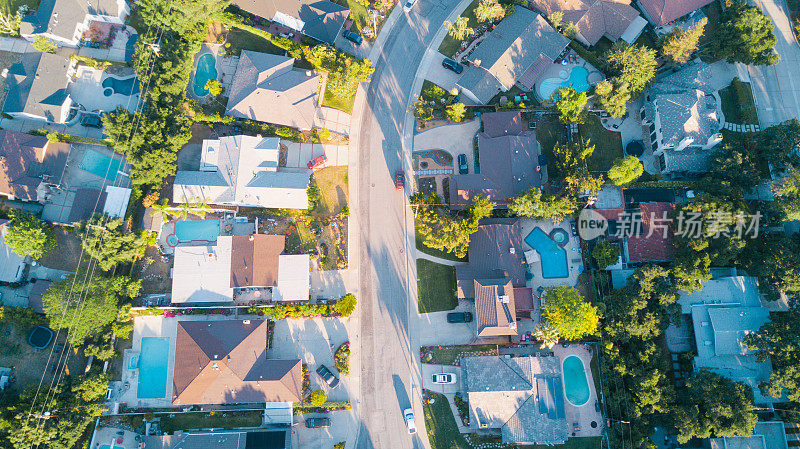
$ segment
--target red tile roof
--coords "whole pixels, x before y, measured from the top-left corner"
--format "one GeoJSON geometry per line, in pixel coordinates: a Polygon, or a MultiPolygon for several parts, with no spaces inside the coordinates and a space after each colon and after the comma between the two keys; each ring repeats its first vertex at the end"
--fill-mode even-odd
{"type": "Polygon", "coordinates": [[[267,287],[276,286],[278,277],[279,255],[283,252],[285,245],[285,236],[276,235],[255,234],[251,235],[235,236],[232,238],[230,288],[253,287],[267,287]]]}
{"type": "Polygon", "coordinates": [[[713,0],[639,0],[639,3],[651,20],[651,23],[656,27],[664,25],[692,12],[710,3],[713,0]]]}
{"type": "Polygon", "coordinates": [[[672,203],[640,203],[643,234],[636,236],[627,236],[628,258],[629,262],[650,262],[669,261],[674,259],[674,235],[671,228],[667,229],[665,238],[663,229],[656,222],[652,234],[650,230],[654,223],[650,222],[653,217],[658,220],[676,209],[676,205],[672,203]]]}
{"type": "Polygon", "coordinates": [[[474,283],[477,330],[479,337],[487,337],[517,335],[514,290],[511,279],[476,279],[474,283]],[[504,303],[500,298],[508,300],[504,303]]]}

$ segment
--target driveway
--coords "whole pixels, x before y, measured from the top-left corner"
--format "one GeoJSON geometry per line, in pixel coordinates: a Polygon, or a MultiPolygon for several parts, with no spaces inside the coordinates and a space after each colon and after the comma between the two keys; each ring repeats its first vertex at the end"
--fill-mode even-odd
{"type": "Polygon", "coordinates": [[[447,314],[453,312],[470,312],[475,316],[475,309],[474,302],[467,300],[461,299],[458,306],[454,309],[449,311],[437,312],[420,314],[419,319],[419,342],[421,346],[436,345],[443,345],[464,344],[469,343],[476,338],[476,333],[475,322],[467,323],[447,323],[446,318],[447,314]]]}
{"type": "Polygon", "coordinates": [[[442,61],[446,56],[438,52],[433,56],[433,60],[424,78],[438,85],[448,91],[454,88],[456,83],[461,76],[447,69],[442,66],[442,61]]]}
{"type": "Polygon", "coordinates": [[[361,45],[358,45],[344,38],[342,34],[340,33],[335,40],[334,45],[337,49],[341,50],[357,57],[358,58],[363,59],[367,57],[372,47],[370,43],[365,38],[361,45]]]}
{"type": "Polygon", "coordinates": [[[351,429],[357,427],[358,423],[358,418],[351,409],[350,411],[339,411],[326,414],[304,414],[295,418],[299,422],[292,430],[292,447],[307,449],[330,449],[334,444],[347,440],[351,429]],[[331,427],[327,428],[322,428],[310,429],[305,426],[305,419],[312,417],[327,417],[331,419],[331,427]]]}
{"type": "MultiPolygon", "coordinates": [[[[416,135],[414,138],[413,148],[415,152],[436,149],[441,149],[448,152],[452,155],[455,164],[460,153],[466,155],[470,173],[474,173],[474,155],[473,140],[475,136],[480,128],[480,121],[478,118],[468,122],[457,124],[439,126],[416,135]]],[[[416,174],[421,176],[425,173],[417,172],[416,174]]]]}
{"type": "Polygon", "coordinates": [[[346,136],[350,136],[350,127],[351,117],[349,113],[325,106],[321,106],[318,111],[318,115],[315,118],[315,126],[325,128],[333,132],[346,136]]]}
{"type": "Polygon", "coordinates": [[[423,388],[442,394],[453,394],[461,391],[461,383],[462,371],[460,366],[444,365],[422,364],[422,382],[423,388]],[[451,373],[456,375],[456,383],[452,384],[436,384],[432,382],[432,376],[436,373],[451,373]]]}
{"type": "Polygon", "coordinates": [[[792,31],[788,15],[788,8],[785,0],[759,0],[758,5],[764,13],[770,16],[775,26],[774,33],[777,39],[775,49],[781,55],[780,62],[776,65],[771,67],[763,66],[748,66],[755,101],[758,111],[759,119],[762,129],[790,119],[800,117],[800,77],[797,69],[800,65],[800,49],[792,31]]]}
{"type": "Polygon", "coordinates": [[[287,147],[286,168],[307,168],[307,163],[316,157],[324,154],[328,160],[318,168],[333,166],[347,166],[349,161],[348,149],[348,145],[313,144],[283,141],[282,144],[287,147]]]}

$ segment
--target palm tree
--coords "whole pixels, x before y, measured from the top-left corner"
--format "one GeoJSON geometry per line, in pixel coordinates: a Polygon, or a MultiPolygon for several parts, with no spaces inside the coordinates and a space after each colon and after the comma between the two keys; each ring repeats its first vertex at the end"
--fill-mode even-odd
{"type": "Polygon", "coordinates": [[[468,26],[468,19],[460,15],[453,24],[445,20],[445,24],[448,29],[448,34],[453,38],[457,40],[462,41],[468,37],[474,35],[474,30],[468,26]]]}
{"type": "Polygon", "coordinates": [[[174,217],[178,219],[185,219],[189,216],[193,209],[192,203],[183,203],[179,204],[177,208],[172,209],[173,212],[171,212],[174,217]]]}
{"type": "Polygon", "coordinates": [[[213,212],[213,210],[209,204],[209,199],[197,197],[193,199],[193,202],[189,203],[191,205],[193,213],[201,218],[205,218],[206,214],[213,212]]]}
{"type": "Polygon", "coordinates": [[[167,200],[165,199],[160,203],[154,203],[151,207],[150,215],[153,216],[160,214],[165,218],[170,215],[173,210],[172,206],[168,205],[167,200]]]}
{"type": "Polygon", "coordinates": [[[495,21],[501,19],[505,16],[505,11],[502,5],[499,4],[497,0],[481,0],[477,7],[475,9],[476,19],[480,22],[495,21]]]}
{"type": "Polygon", "coordinates": [[[544,325],[540,324],[534,331],[533,334],[534,338],[535,338],[543,343],[541,344],[549,349],[552,349],[559,341],[559,334],[557,330],[553,327],[549,325],[544,325]]]}

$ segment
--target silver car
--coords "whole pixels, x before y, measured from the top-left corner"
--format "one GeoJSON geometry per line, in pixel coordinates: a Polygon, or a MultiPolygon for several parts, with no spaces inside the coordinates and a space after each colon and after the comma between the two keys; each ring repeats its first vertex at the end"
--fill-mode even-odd
{"type": "Polygon", "coordinates": [[[417,431],[413,412],[414,411],[410,408],[403,410],[403,414],[407,428],[409,434],[415,434],[417,431]]]}

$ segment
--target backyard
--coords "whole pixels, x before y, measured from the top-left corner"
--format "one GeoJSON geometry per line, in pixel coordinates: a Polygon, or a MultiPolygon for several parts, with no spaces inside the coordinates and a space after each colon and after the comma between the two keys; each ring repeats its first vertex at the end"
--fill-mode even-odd
{"type": "MultiPolygon", "coordinates": [[[[76,271],[81,261],[81,242],[79,236],[69,228],[54,226],[54,229],[57,241],[56,250],[48,252],[39,262],[44,266],[49,268],[67,271],[76,271]]],[[[85,257],[81,262],[86,263],[85,257]]]]}
{"type": "MultiPolygon", "coordinates": [[[[547,157],[548,161],[554,161],[553,148],[557,143],[566,141],[566,126],[554,115],[545,115],[537,117],[537,125],[535,130],[537,139],[541,145],[542,153],[547,157]]],[[[548,175],[550,179],[558,179],[562,178],[561,174],[556,169],[553,163],[549,163],[547,168],[548,170],[548,175]]]]}
{"type": "Polygon", "coordinates": [[[369,18],[369,14],[367,9],[363,4],[353,0],[335,0],[335,3],[350,9],[349,19],[353,21],[353,23],[350,29],[361,34],[363,29],[366,28],[369,18]]]}
{"type": "Polygon", "coordinates": [[[159,249],[155,246],[151,246],[146,249],[144,256],[135,263],[132,269],[132,273],[136,278],[143,279],[142,288],[140,292],[142,296],[150,294],[167,293],[171,291],[172,279],[170,274],[172,267],[173,258],[162,255],[159,249]]]}
{"type": "Polygon", "coordinates": [[[620,133],[607,130],[602,125],[598,116],[589,113],[584,124],[579,125],[579,131],[584,141],[589,140],[595,147],[595,151],[588,160],[589,170],[595,172],[606,172],[613,164],[616,159],[623,156],[623,152],[620,133]]]}
{"type": "MultiPolygon", "coordinates": [[[[262,410],[232,411],[173,413],[160,413],[154,416],[160,420],[161,431],[170,434],[180,430],[203,429],[209,428],[222,429],[230,429],[244,427],[256,427],[262,424],[262,410]]],[[[136,415],[127,415],[109,416],[102,421],[112,423],[116,420],[129,425],[134,429],[142,428],[145,415],[140,414],[136,415]]]]}
{"type": "Polygon", "coordinates": [[[451,310],[457,307],[458,301],[456,294],[456,280],[455,267],[439,264],[423,259],[417,259],[418,293],[418,309],[420,313],[426,313],[451,310]]]}
{"type": "Polygon", "coordinates": [[[226,51],[233,55],[239,55],[242,50],[247,50],[279,55],[285,55],[284,50],[276,46],[268,40],[249,32],[238,29],[230,29],[228,32],[225,47],[226,51]]]}
{"type": "Polygon", "coordinates": [[[721,100],[721,107],[726,122],[741,124],[759,124],[756,107],[754,102],[750,83],[740,81],[738,77],[733,79],[730,85],[720,90],[719,93],[721,100]]]}

